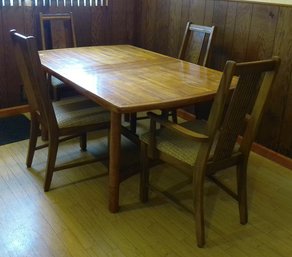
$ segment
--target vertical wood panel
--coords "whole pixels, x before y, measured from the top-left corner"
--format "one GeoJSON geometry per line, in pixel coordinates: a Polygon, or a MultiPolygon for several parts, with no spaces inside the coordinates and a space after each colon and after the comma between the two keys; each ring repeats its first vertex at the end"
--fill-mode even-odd
{"type": "MultiPolygon", "coordinates": [[[[184,30],[188,21],[192,21],[191,20],[189,16],[190,2],[192,0],[182,0],[182,5],[181,18],[181,22],[183,27],[182,27],[184,30]]],[[[183,35],[183,33],[180,34],[183,35]]]]}
{"type": "Polygon", "coordinates": [[[135,11],[137,10],[136,7],[136,0],[127,0],[127,6],[125,14],[126,18],[125,38],[124,43],[130,44],[133,43],[134,34],[135,28],[135,11]]]}
{"type": "Polygon", "coordinates": [[[2,7],[2,20],[3,36],[4,56],[3,54],[4,60],[4,66],[6,83],[5,104],[11,106],[18,105],[21,101],[22,94],[21,87],[22,82],[21,81],[20,76],[16,68],[16,64],[13,55],[11,41],[9,34],[9,30],[14,28],[21,33],[25,33],[24,11],[22,7],[2,7]],[[17,19],[14,18],[17,17],[17,19]]]}
{"type": "Polygon", "coordinates": [[[141,29],[140,34],[141,32],[142,47],[143,47],[147,49],[154,49],[155,27],[156,22],[152,22],[157,20],[156,19],[156,4],[155,6],[156,1],[154,0],[145,0],[143,1],[142,2],[142,13],[141,17],[142,17],[141,25],[141,29]]]}
{"type": "Polygon", "coordinates": [[[236,61],[240,62],[246,60],[246,54],[248,41],[250,26],[251,22],[253,5],[252,4],[242,3],[238,3],[237,7],[236,16],[236,22],[234,40],[231,58],[236,61]]]}
{"type": "Polygon", "coordinates": [[[106,9],[97,7],[92,9],[91,10],[91,18],[92,16],[91,24],[91,28],[92,44],[95,45],[105,45],[109,44],[110,40],[109,38],[110,32],[110,22],[108,12],[108,8],[106,8],[106,9]]]}
{"type": "MultiPolygon", "coordinates": [[[[135,8],[133,0],[117,0],[113,1],[109,1],[109,5],[107,9],[108,23],[108,27],[110,32],[109,37],[109,42],[112,44],[118,44],[133,43],[134,21],[134,10],[135,8]]],[[[100,26],[104,26],[101,22],[100,26]]]]}
{"type": "Polygon", "coordinates": [[[23,7],[24,23],[24,33],[27,35],[32,35],[36,36],[36,32],[35,25],[36,21],[35,12],[34,14],[33,10],[38,8],[26,7],[24,9],[23,7]]]}
{"type": "Polygon", "coordinates": [[[213,25],[212,22],[213,18],[214,6],[214,0],[206,0],[205,14],[204,17],[204,25],[209,26],[213,25]]]}
{"type": "Polygon", "coordinates": [[[271,6],[254,4],[253,8],[253,12],[249,34],[249,39],[247,47],[247,53],[245,59],[250,60],[256,60],[261,59],[268,58],[272,57],[275,34],[277,23],[278,17],[279,7],[275,6],[271,6]]]}
{"type": "MultiPolygon", "coordinates": [[[[41,35],[40,26],[40,21],[39,14],[40,12],[44,13],[48,13],[49,12],[49,8],[48,7],[38,6],[32,8],[33,16],[33,28],[30,28],[30,30],[35,31],[33,32],[35,33],[30,35],[36,35],[38,47],[40,49],[42,49],[41,35]]],[[[30,34],[29,32],[27,33],[30,34]]]]}
{"type": "Polygon", "coordinates": [[[206,1],[204,0],[190,0],[189,13],[189,18],[192,22],[196,24],[203,25],[204,23],[205,13],[205,9],[206,1]]]}
{"type": "Polygon", "coordinates": [[[92,44],[92,39],[91,35],[92,27],[92,20],[91,13],[92,13],[91,9],[96,9],[101,7],[90,7],[86,6],[80,7],[74,6],[76,7],[71,7],[71,10],[73,14],[74,26],[76,34],[77,47],[78,46],[88,46],[92,44]]]}
{"type": "Polygon", "coordinates": [[[169,28],[168,33],[169,31],[168,39],[169,37],[168,48],[168,53],[170,56],[177,57],[178,55],[178,51],[180,44],[181,40],[180,36],[181,28],[181,22],[182,2],[180,1],[174,0],[170,0],[170,9],[169,28]]]}
{"type": "Polygon", "coordinates": [[[180,31],[178,36],[180,39],[180,45],[182,42],[182,40],[186,26],[188,21],[191,21],[191,18],[189,17],[190,1],[192,0],[183,0],[180,2],[182,2],[181,19],[181,25],[180,31]]]}
{"type": "Polygon", "coordinates": [[[143,10],[143,3],[142,5],[143,0],[136,0],[134,8],[134,28],[133,39],[134,45],[138,45],[141,46],[142,42],[141,34],[140,32],[142,29],[142,24],[143,18],[142,18],[144,13],[143,10]]]}
{"type": "Polygon", "coordinates": [[[109,4],[109,9],[111,20],[111,28],[110,26],[111,32],[111,39],[110,41],[115,44],[124,43],[125,41],[125,37],[126,19],[126,15],[127,1],[120,0],[116,0],[114,1],[110,1],[109,4]]]}
{"type": "Polygon", "coordinates": [[[157,1],[153,1],[156,2],[156,19],[151,21],[151,22],[155,21],[156,26],[155,27],[155,46],[154,50],[160,53],[167,54],[168,47],[169,33],[168,34],[169,28],[169,15],[170,0],[161,0],[157,1]]]}
{"type": "Polygon", "coordinates": [[[292,49],[291,45],[292,39],[292,8],[281,7],[280,9],[278,22],[276,32],[274,51],[274,55],[279,55],[281,58],[281,64],[278,76],[269,98],[269,108],[267,109],[263,118],[262,126],[258,137],[260,142],[273,149],[275,149],[289,156],[292,156],[292,107],[291,109],[292,101],[292,49]]]}
{"type": "MultiPolygon", "coordinates": [[[[6,100],[7,99],[6,90],[7,86],[5,78],[4,61],[4,47],[0,47],[0,108],[3,107],[5,107],[7,105],[6,100]]],[[[4,45],[3,30],[3,26],[0,26],[0,46],[3,45],[4,45]]],[[[1,24],[3,23],[2,14],[2,7],[0,10],[0,18],[1,24]]]]}
{"type": "Polygon", "coordinates": [[[227,12],[228,4],[228,2],[224,1],[214,1],[213,23],[216,27],[216,33],[214,41],[213,49],[212,54],[213,58],[211,60],[211,67],[216,68],[214,69],[222,70],[222,53],[224,53],[224,38],[225,24],[227,12]]]}
{"type": "Polygon", "coordinates": [[[220,59],[220,66],[222,70],[226,62],[230,57],[230,54],[233,47],[234,40],[234,36],[236,20],[237,3],[235,2],[229,2],[228,4],[226,18],[224,33],[223,46],[223,50],[220,59]]]}

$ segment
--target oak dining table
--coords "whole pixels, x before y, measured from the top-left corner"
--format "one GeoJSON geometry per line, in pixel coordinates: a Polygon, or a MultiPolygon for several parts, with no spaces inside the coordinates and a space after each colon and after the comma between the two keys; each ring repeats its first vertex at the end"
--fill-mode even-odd
{"type": "Polygon", "coordinates": [[[89,98],[110,111],[111,117],[109,155],[109,210],[116,213],[119,209],[119,188],[121,180],[120,168],[121,154],[122,115],[126,113],[132,113],[157,109],[170,109],[188,105],[212,99],[217,91],[221,77],[221,72],[204,67],[151,51],[129,45],[107,45],[58,49],[38,51],[44,71],[56,77],[74,88],[80,93],[89,98]]]}

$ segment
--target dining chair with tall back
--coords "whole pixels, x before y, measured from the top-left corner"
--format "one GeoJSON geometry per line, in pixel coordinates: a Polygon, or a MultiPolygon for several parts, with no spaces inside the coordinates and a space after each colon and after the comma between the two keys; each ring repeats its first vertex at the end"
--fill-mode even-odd
{"type": "Polygon", "coordinates": [[[215,26],[208,26],[196,25],[189,21],[186,26],[179,52],[178,57],[180,59],[194,63],[203,66],[207,66],[210,54],[210,52],[213,43],[214,35],[216,28],[215,26]]]}
{"type": "Polygon", "coordinates": [[[34,155],[36,150],[48,147],[48,152],[46,172],[44,186],[45,191],[49,191],[54,171],[60,170],[90,163],[108,158],[107,154],[96,158],[94,157],[87,160],[74,160],[69,163],[65,163],[61,165],[56,165],[57,154],[59,143],[76,137],[80,137],[80,148],[85,151],[87,146],[87,132],[109,128],[110,120],[110,115],[106,110],[84,97],[78,96],[64,99],[56,102],[52,102],[47,87],[47,82],[46,77],[42,69],[37,47],[36,40],[33,36],[25,36],[18,33],[14,30],[10,30],[10,35],[12,40],[15,58],[28,100],[31,120],[31,127],[28,151],[26,163],[27,167],[31,167],[34,155]],[[43,144],[37,143],[40,132],[40,127],[48,132],[48,142],[43,144]]]}
{"type": "Polygon", "coordinates": [[[140,190],[141,201],[146,202],[148,198],[149,188],[149,164],[152,159],[159,159],[187,173],[192,180],[194,214],[196,225],[197,246],[203,247],[205,240],[204,215],[204,185],[206,177],[208,177],[238,201],[240,220],[240,224],[246,224],[248,220],[247,205],[247,166],[251,147],[256,135],[263,111],[280,62],[279,57],[273,57],[272,59],[245,63],[238,63],[231,61],[227,61],[211,110],[209,117],[207,121],[202,120],[188,121],[178,124],[172,122],[153,113],[149,113],[150,121],[150,131],[140,137],[141,141],[141,158],[142,166],[140,190]],[[237,183],[237,190],[232,191],[218,179],[217,172],[230,167],[236,167],[237,183]],[[161,128],[155,127],[158,122],[161,128]]]}
{"type": "MultiPolygon", "coordinates": [[[[64,13],[44,13],[40,12],[39,17],[40,21],[41,43],[43,50],[61,48],[66,48],[77,47],[76,35],[75,32],[73,16],[72,12],[64,13]]],[[[52,94],[54,100],[59,100],[61,96],[60,90],[64,88],[65,84],[53,76],[49,76],[49,80],[52,86],[52,94]]]]}
{"type": "MultiPolygon", "coordinates": [[[[179,52],[178,57],[180,59],[197,64],[201,66],[208,66],[215,36],[216,28],[215,26],[205,26],[194,24],[189,21],[186,26],[179,52]]],[[[195,115],[197,119],[206,118],[209,110],[210,103],[200,103],[195,105],[189,106],[182,108],[180,108],[176,111],[182,116],[186,114],[190,116],[195,115]]],[[[175,117],[176,113],[174,110],[171,114],[175,117]]]]}
{"type": "MultiPolygon", "coordinates": [[[[212,48],[216,26],[208,26],[196,25],[189,21],[186,26],[183,37],[182,41],[177,58],[203,66],[207,66],[210,55],[210,51],[212,48]]],[[[142,119],[148,118],[147,116],[141,115],[137,115],[137,113],[132,113],[128,119],[130,123],[131,130],[135,132],[137,124],[137,120],[142,119]]],[[[199,115],[199,112],[195,110],[194,104],[193,106],[178,109],[182,116],[186,116],[186,111],[195,114],[199,115]]],[[[171,115],[173,120],[177,123],[177,110],[170,110],[172,111],[164,110],[163,115],[167,116],[171,115]]],[[[206,108],[204,103],[199,103],[201,104],[197,104],[197,109],[202,111],[206,108]]],[[[188,115],[189,117],[193,115],[188,115]]]]}

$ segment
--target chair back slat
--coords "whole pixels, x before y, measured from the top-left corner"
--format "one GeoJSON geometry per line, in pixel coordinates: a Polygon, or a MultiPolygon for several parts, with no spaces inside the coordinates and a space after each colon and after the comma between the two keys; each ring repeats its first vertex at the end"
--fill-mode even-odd
{"type": "Polygon", "coordinates": [[[51,100],[50,99],[48,87],[45,76],[44,72],[41,68],[41,64],[37,48],[36,40],[33,36],[26,37],[20,34],[16,33],[16,30],[11,30],[10,33],[13,43],[15,56],[19,71],[23,81],[24,85],[25,92],[27,97],[30,108],[31,114],[38,114],[41,123],[45,128],[49,129],[48,124],[52,128],[57,125],[56,119],[51,100]]]}
{"type": "Polygon", "coordinates": [[[212,142],[217,132],[217,130],[220,125],[222,118],[227,107],[226,107],[228,98],[230,91],[230,87],[234,73],[235,68],[237,64],[233,61],[227,61],[226,65],[225,65],[224,69],[218,89],[214,100],[212,106],[207,124],[207,132],[210,138],[210,142],[212,142]]]}
{"type": "Polygon", "coordinates": [[[76,47],[77,45],[75,31],[74,26],[73,15],[70,11],[69,13],[62,13],[48,14],[40,13],[40,24],[42,44],[42,50],[50,49],[63,48],[76,47]]]}
{"type": "Polygon", "coordinates": [[[238,137],[243,130],[246,123],[245,120],[246,115],[250,113],[250,108],[254,105],[255,97],[258,93],[260,78],[260,74],[256,73],[241,75],[238,82],[237,87],[232,97],[226,114],[222,125],[220,135],[218,139],[216,150],[214,154],[214,160],[223,159],[229,157],[233,151],[233,149],[238,137]]]}
{"type": "Polygon", "coordinates": [[[219,115],[217,110],[218,106],[214,105],[212,108],[208,122],[208,126],[213,125],[213,126],[210,132],[213,136],[217,135],[216,146],[212,158],[213,161],[218,161],[226,159],[230,157],[234,151],[235,144],[238,140],[238,136],[243,136],[243,140],[241,142],[242,147],[239,149],[245,149],[245,152],[248,153],[257,131],[257,128],[260,121],[267,97],[276,73],[279,62],[279,58],[274,58],[270,60],[248,63],[234,64],[233,71],[231,71],[232,77],[237,77],[237,83],[230,99],[228,97],[228,92],[219,89],[216,98],[220,99],[224,94],[224,100],[221,100],[220,103],[224,102],[219,115]],[[213,119],[217,120],[217,124],[214,125],[214,123],[213,119]]]}
{"type": "Polygon", "coordinates": [[[192,24],[191,22],[188,22],[186,27],[178,57],[180,59],[194,63],[202,66],[206,66],[208,60],[214,32],[216,31],[214,26],[211,27],[192,24]]]}

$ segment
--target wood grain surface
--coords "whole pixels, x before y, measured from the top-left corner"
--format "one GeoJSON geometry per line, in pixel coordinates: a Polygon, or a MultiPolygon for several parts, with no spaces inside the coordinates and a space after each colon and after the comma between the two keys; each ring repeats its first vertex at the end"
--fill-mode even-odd
{"type": "Polygon", "coordinates": [[[265,146],[288,156],[292,157],[292,140],[291,136],[292,124],[291,120],[292,114],[292,82],[290,77],[292,73],[291,35],[292,13],[292,7],[287,0],[265,0],[251,1],[243,0],[239,1],[231,0],[183,0],[179,1],[167,0],[158,1],[152,0],[113,0],[108,7],[93,7],[88,11],[87,7],[64,7],[60,6],[48,8],[42,7],[1,7],[0,14],[1,19],[0,30],[0,73],[1,77],[0,102],[0,108],[21,104],[21,88],[13,59],[9,53],[10,49],[10,40],[8,36],[9,29],[16,28],[19,32],[36,35],[40,46],[38,15],[40,11],[45,12],[65,10],[71,10],[76,18],[75,22],[78,46],[101,45],[123,43],[131,44],[136,43],[140,47],[166,54],[176,57],[182,37],[184,28],[188,19],[206,25],[215,25],[217,28],[210,66],[221,71],[226,60],[231,59],[238,61],[253,60],[279,55],[282,61],[278,78],[273,88],[268,107],[264,115],[257,141],[265,146]]]}
{"type": "MultiPolygon", "coordinates": [[[[220,1],[212,0],[205,1],[187,0],[183,0],[181,8],[181,15],[174,15],[174,12],[170,12],[168,31],[172,33],[172,38],[181,42],[183,36],[176,31],[177,24],[182,24],[187,20],[191,20],[200,24],[216,25],[216,30],[215,41],[211,57],[210,67],[215,69],[222,70],[226,61],[230,59],[237,61],[244,61],[257,60],[270,57],[274,55],[279,55],[282,60],[278,77],[274,86],[262,121],[261,128],[257,137],[257,142],[265,146],[292,158],[292,135],[290,131],[292,130],[292,83],[291,79],[292,69],[291,35],[292,13],[292,6],[277,5],[275,2],[270,4],[262,3],[272,1],[232,1],[224,0],[220,1]]],[[[140,33],[136,36],[139,38],[140,46],[152,50],[158,49],[156,44],[147,44],[144,38],[150,38],[159,33],[158,27],[153,28],[157,30],[145,30],[141,25],[140,33]]],[[[159,13],[158,6],[148,5],[147,10],[144,9],[142,4],[143,19],[149,19],[151,13],[151,19],[159,23],[160,17],[154,13],[159,13]]],[[[175,56],[174,39],[168,41],[172,46],[167,49],[163,49],[160,51],[171,56],[175,56]]],[[[177,4],[169,0],[170,10],[176,9],[177,4]]]]}
{"type": "Polygon", "coordinates": [[[114,45],[110,46],[82,47],[77,48],[57,49],[44,51],[40,51],[40,57],[45,70],[66,82],[82,93],[86,95],[105,107],[115,112],[123,113],[144,111],[182,106],[212,98],[216,92],[221,78],[221,72],[213,70],[180,60],[143,49],[128,45],[114,45]]]}

